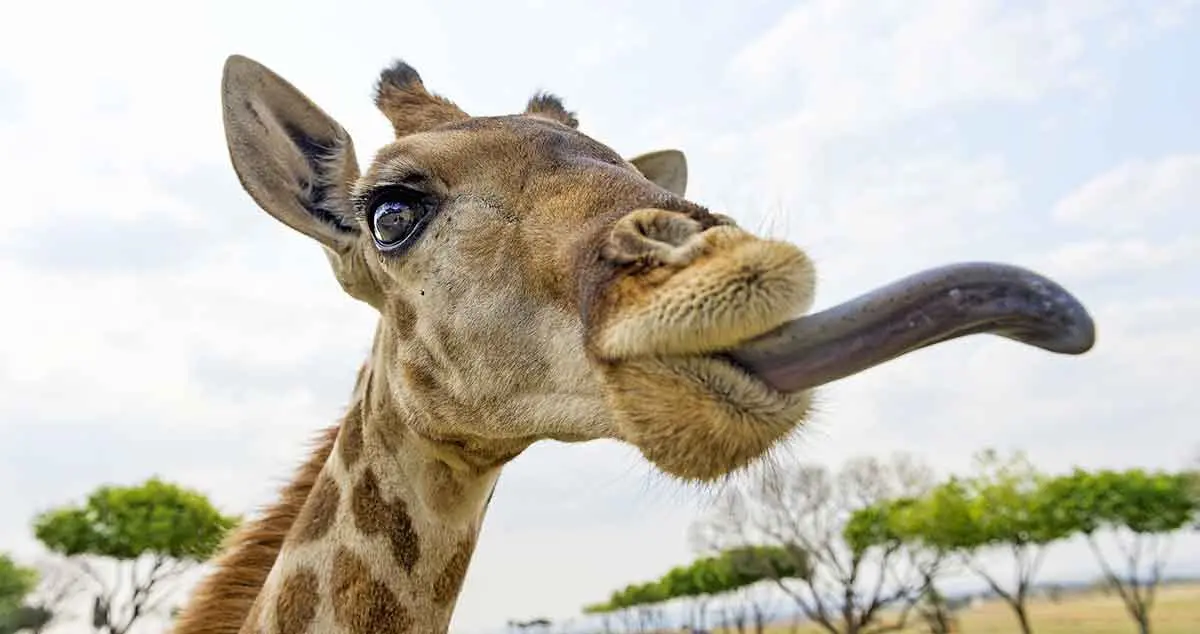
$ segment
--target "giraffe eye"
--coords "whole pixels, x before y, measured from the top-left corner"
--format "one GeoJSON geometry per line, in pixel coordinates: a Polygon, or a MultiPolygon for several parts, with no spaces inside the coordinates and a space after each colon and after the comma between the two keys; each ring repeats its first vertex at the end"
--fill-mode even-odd
{"type": "Polygon", "coordinates": [[[426,224],[430,214],[431,207],[424,194],[410,190],[395,190],[381,193],[372,204],[370,217],[370,229],[377,246],[382,252],[393,252],[407,246],[417,238],[426,224]]]}

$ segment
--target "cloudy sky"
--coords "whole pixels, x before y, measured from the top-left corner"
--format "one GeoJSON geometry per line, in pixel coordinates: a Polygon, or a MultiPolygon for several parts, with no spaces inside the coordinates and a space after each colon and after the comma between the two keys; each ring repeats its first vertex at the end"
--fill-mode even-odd
{"type": "MultiPolygon", "coordinates": [[[[372,334],[374,315],[339,291],[318,248],[261,212],[238,185],[224,146],[217,89],[227,54],[248,54],[283,74],[347,127],[363,157],[388,140],[390,129],[369,98],[380,67],[400,56],[418,68],[429,86],[477,115],[513,112],[538,88],[556,91],[580,114],[581,129],[628,155],[663,147],[681,147],[691,159],[690,197],[809,249],[821,271],[818,309],[916,269],[958,260],[999,259],[1039,269],[1081,295],[1099,323],[1098,347],[1086,357],[1058,357],[995,338],[975,338],[930,349],[828,388],[820,415],[789,455],[834,466],[849,456],[909,450],[944,473],[964,469],[977,448],[1023,449],[1042,466],[1180,467],[1197,449],[1200,363],[1200,92],[1190,60],[1200,59],[1200,9],[1193,0],[1033,2],[911,0],[700,3],[682,2],[449,1],[136,3],[24,2],[0,42],[0,174],[6,201],[0,223],[0,468],[0,548],[34,556],[28,519],[47,506],[79,499],[100,482],[133,483],[155,473],[203,491],[231,513],[263,503],[302,455],[309,436],[339,414],[372,334]]],[[[503,475],[456,617],[456,631],[480,633],[510,617],[569,616],[627,582],[653,577],[689,558],[685,529],[705,499],[653,475],[633,450],[613,443],[535,446],[503,475]]],[[[1085,550],[1065,546],[1047,561],[1047,577],[1092,578],[1097,573],[1085,550]]],[[[1200,543],[1178,545],[1176,572],[1200,572],[1200,543]]]]}

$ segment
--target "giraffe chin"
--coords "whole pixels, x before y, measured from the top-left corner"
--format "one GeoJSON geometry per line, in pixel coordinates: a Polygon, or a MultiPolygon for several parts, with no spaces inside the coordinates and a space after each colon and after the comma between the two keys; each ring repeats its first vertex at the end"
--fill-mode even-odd
{"type": "Polygon", "coordinates": [[[724,353],[725,359],[782,393],[799,392],[842,379],[928,346],[974,334],[993,334],[1058,354],[1079,355],[1091,350],[1095,341],[1095,324],[1082,303],[1062,286],[1040,274],[1016,266],[984,262],[954,264],[927,270],[904,278],[823,311],[796,319],[724,353]]]}
{"type": "Polygon", "coordinates": [[[750,465],[802,426],[810,411],[812,399],[809,391],[781,393],[721,358],[703,355],[650,357],[607,364],[602,370],[608,401],[621,439],[637,447],[644,457],[664,473],[689,481],[713,481],[750,465]]]}

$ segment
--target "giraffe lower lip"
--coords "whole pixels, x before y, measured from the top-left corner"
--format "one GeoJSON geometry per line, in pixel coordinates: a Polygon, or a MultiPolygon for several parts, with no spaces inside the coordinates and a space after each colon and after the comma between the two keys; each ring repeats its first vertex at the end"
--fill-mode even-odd
{"type": "Polygon", "coordinates": [[[1095,324],[1082,303],[1060,285],[1037,273],[1011,265],[991,263],[962,263],[931,269],[906,277],[826,310],[797,319],[724,353],[729,360],[780,392],[796,392],[840,380],[919,349],[972,334],[993,334],[1059,354],[1080,355],[1091,349],[1095,340],[1095,324]]]}

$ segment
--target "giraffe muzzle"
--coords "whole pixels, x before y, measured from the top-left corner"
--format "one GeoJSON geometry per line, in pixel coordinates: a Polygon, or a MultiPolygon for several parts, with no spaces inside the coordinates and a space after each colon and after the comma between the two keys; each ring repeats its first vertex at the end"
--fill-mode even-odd
{"type": "Polygon", "coordinates": [[[796,392],[834,382],[928,346],[974,334],[993,334],[1058,354],[1079,355],[1091,350],[1095,341],[1095,324],[1082,303],[1062,286],[1037,273],[1016,266],[993,263],[959,263],[931,269],[901,279],[820,312],[798,318],[725,353],[726,357],[780,392],[796,392]]]}

